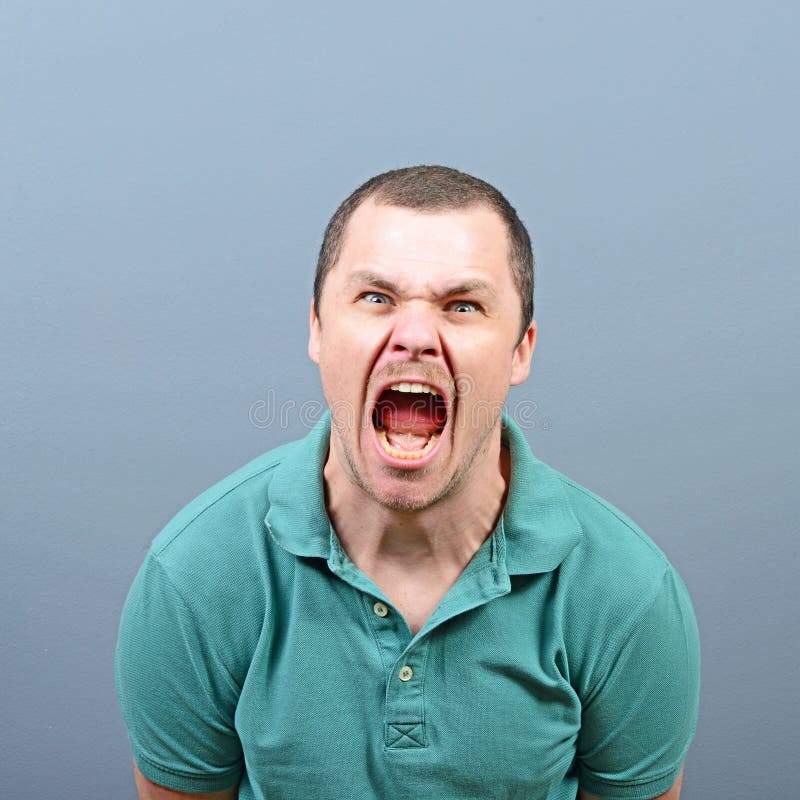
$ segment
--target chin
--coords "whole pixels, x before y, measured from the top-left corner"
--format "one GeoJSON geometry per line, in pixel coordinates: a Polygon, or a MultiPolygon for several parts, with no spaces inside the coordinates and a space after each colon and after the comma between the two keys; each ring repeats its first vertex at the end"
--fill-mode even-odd
{"type": "Polygon", "coordinates": [[[383,494],[373,494],[374,499],[384,507],[394,512],[407,513],[418,512],[427,509],[436,503],[442,497],[436,496],[423,495],[416,493],[385,493],[383,494]]]}
{"type": "Polygon", "coordinates": [[[444,484],[439,483],[440,476],[435,473],[406,473],[400,479],[390,480],[385,479],[371,485],[362,484],[362,488],[378,503],[389,510],[400,512],[417,512],[432,507],[451,494],[455,487],[456,481],[452,480],[444,484]]]}

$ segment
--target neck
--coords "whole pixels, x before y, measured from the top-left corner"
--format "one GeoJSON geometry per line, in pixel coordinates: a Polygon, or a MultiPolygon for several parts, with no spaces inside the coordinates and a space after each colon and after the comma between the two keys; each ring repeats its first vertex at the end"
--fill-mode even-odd
{"type": "Polygon", "coordinates": [[[346,477],[335,461],[336,457],[332,446],[324,472],[327,510],[342,545],[352,561],[369,576],[388,567],[417,573],[421,570],[434,576],[457,577],[495,528],[504,507],[510,475],[510,453],[502,446],[498,435],[477,469],[450,495],[430,507],[417,511],[396,511],[377,502],[355,483],[346,477]]]}

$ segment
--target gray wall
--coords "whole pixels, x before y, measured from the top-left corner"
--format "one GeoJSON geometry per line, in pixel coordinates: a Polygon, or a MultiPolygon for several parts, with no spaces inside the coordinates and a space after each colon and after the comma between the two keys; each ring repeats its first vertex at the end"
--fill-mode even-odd
{"type": "Polygon", "coordinates": [[[678,567],[693,594],[705,648],[701,720],[687,766],[684,799],[789,797],[797,723],[797,518],[790,507],[796,496],[798,255],[798,10],[794,2],[405,3],[94,2],[1,4],[0,9],[0,166],[2,529],[3,704],[0,719],[1,795],[16,798],[134,798],[127,741],[113,690],[112,656],[121,604],[152,536],[191,497],[259,453],[306,430],[299,405],[321,399],[316,371],[305,355],[306,316],[314,258],[326,219],[346,193],[374,172],[411,163],[445,162],[497,182],[532,228],[538,260],[537,307],[540,335],[532,377],[508,402],[536,404],[528,433],[537,455],[622,507],[648,531],[678,567]],[[286,419],[265,427],[266,402],[284,408],[286,419]]]}

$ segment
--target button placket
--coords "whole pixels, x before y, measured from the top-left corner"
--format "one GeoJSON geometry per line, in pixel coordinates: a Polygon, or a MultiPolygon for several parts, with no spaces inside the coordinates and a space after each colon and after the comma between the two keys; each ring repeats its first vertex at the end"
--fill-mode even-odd
{"type": "Polygon", "coordinates": [[[362,593],[363,612],[373,633],[386,680],[384,731],[384,748],[388,752],[428,747],[425,726],[424,683],[427,660],[431,639],[442,624],[457,615],[468,611],[510,591],[510,580],[505,567],[502,520],[495,534],[484,546],[485,550],[451,589],[423,627],[416,635],[412,635],[403,617],[383,597],[378,587],[351,562],[332,535],[331,555],[328,562],[331,571],[362,593]]]}
{"type": "Polygon", "coordinates": [[[424,690],[425,667],[430,646],[430,636],[423,636],[407,648],[397,660],[387,682],[386,699],[385,745],[389,750],[426,747],[425,727],[424,690]]]}
{"type": "Polygon", "coordinates": [[[388,602],[373,593],[365,594],[363,596],[364,607],[367,619],[367,623],[372,632],[384,671],[384,678],[388,680],[396,663],[409,643],[406,632],[406,626],[402,618],[388,602]]]}

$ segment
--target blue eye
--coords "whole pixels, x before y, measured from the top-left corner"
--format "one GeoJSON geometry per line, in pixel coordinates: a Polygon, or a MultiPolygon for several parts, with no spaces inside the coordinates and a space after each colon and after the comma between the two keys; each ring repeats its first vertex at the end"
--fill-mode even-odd
{"type": "Polygon", "coordinates": [[[473,312],[478,310],[478,306],[476,303],[469,301],[456,301],[451,305],[451,309],[459,313],[464,313],[473,312]]]}
{"type": "Polygon", "coordinates": [[[363,299],[367,300],[367,302],[375,304],[385,304],[389,302],[389,298],[385,294],[377,292],[368,292],[361,296],[363,299]]]}

